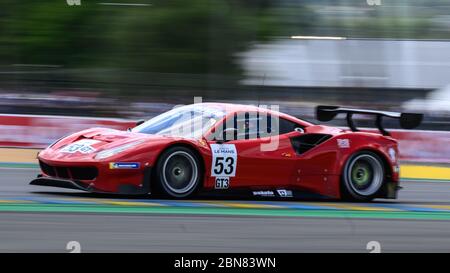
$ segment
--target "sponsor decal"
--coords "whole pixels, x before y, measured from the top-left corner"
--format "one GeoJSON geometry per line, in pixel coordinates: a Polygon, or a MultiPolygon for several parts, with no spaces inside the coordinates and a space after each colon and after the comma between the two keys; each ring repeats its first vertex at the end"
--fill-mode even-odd
{"type": "Polygon", "coordinates": [[[349,139],[337,139],[337,144],[339,148],[350,148],[350,143],[349,139]]]}
{"type": "Polygon", "coordinates": [[[277,191],[278,195],[281,197],[293,197],[293,192],[290,190],[280,189],[278,190],[277,191]]]}
{"type": "Polygon", "coordinates": [[[139,169],[140,167],[140,163],[130,162],[110,162],[109,164],[109,168],[112,169],[139,169]]]}
{"type": "Polygon", "coordinates": [[[216,177],[215,182],[215,189],[228,189],[229,187],[230,182],[230,178],[228,177],[216,177]]]}
{"type": "Polygon", "coordinates": [[[400,171],[400,167],[397,165],[395,165],[394,168],[393,167],[395,173],[399,173],[400,171]]]}
{"type": "Polygon", "coordinates": [[[256,196],[272,197],[276,195],[275,194],[273,191],[253,191],[253,195],[256,196]]]}
{"type": "Polygon", "coordinates": [[[237,152],[236,148],[234,144],[211,144],[212,157],[212,161],[211,176],[214,177],[234,177],[236,172],[237,158],[237,152]]]}
{"type": "Polygon", "coordinates": [[[92,153],[96,151],[97,150],[91,146],[93,145],[100,142],[101,141],[89,139],[84,139],[75,142],[67,146],[60,150],[61,153],[68,153],[72,154],[78,152],[83,154],[87,154],[92,153]]]}

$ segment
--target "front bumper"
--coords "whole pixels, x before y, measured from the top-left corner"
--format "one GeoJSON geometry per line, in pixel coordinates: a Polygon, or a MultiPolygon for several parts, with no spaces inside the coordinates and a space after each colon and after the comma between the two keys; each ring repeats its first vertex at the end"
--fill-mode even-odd
{"type": "Polygon", "coordinates": [[[54,187],[72,189],[85,191],[95,193],[107,193],[131,195],[139,195],[150,194],[151,167],[146,167],[143,172],[142,179],[139,184],[135,185],[136,184],[123,183],[119,184],[115,181],[117,185],[114,190],[111,191],[98,188],[94,182],[88,183],[86,181],[82,181],[71,179],[66,179],[58,177],[53,177],[43,174],[39,174],[36,179],[32,180],[29,185],[32,185],[54,187]]]}
{"type": "Polygon", "coordinates": [[[42,186],[54,187],[79,190],[90,192],[101,193],[106,193],[102,191],[97,189],[96,189],[91,185],[85,186],[87,185],[79,181],[73,180],[62,179],[60,178],[47,177],[41,174],[39,174],[36,179],[32,180],[29,184],[31,185],[42,186]]]}
{"type": "Polygon", "coordinates": [[[32,180],[29,185],[35,185],[46,186],[64,188],[70,189],[74,189],[93,192],[92,191],[94,190],[89,187],[90,186],[86,187],[83,183],[75,181],[53,178],[49,177],[45,177],[42,174],[38,175],[36,179],[32,180]]]}

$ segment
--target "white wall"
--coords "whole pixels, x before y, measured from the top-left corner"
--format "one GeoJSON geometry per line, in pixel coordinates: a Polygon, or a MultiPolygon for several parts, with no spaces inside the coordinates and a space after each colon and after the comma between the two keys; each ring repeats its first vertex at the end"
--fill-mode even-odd
{"type": "Polygon", "coordinates": [[[250,50],[240,55],[242,64],[246,72],[247,77],[242,83],[252,85],[259,85],[264,84],[270,86],[296,86],[383,87],[418,88],[440,88],[450,83],[450,42],[440,41],[380,40],[304,40],[287,39],[265,44],[257,44],[250,50]]]}

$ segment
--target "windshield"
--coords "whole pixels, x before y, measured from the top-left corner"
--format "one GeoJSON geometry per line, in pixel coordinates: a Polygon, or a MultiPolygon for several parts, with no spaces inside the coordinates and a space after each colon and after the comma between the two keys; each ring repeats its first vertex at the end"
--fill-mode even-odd
{"type": "Polygon", "coordinates": [[[194,104],[175,108],[169,111],[157,116],[142,124],[132,129],[131,131],[148,134],[162,135],[171,136],[191,138],[199,138],[214,125],[214,124],[225,116],[224,112],[217,108],[202,105],[198,104],[194,104]]]}

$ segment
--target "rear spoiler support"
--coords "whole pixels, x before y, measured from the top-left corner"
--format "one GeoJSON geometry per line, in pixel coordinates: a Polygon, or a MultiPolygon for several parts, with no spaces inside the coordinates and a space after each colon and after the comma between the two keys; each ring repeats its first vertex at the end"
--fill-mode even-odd
{"type": "Polygon", "coordinates": [[[412,129],[418,127],[421,123],[423,118],[423,114],[413,113],[403,113],[383,111],[360,109],[348,108],[337,106],[329,106],[321,105],[316,107],[316,114],[317,120],[325,122],[333,119],[340,113],[345,113],[348,126],[353,131],[359,131],[354,122],[353,117],[354,114],[375,115],[376,117],[375,121],[375,125],[382,134],[386,136],[390,135],[388,131],[386,131],[382,123],[384,117],[399,119],[401,128],[406,129],[412,129]]]}
{"type": "Polygon", "coordinates": [[[347,113],[346,117],[347,123],[351,130],[354,131],[359,131],[356,127],[356,126],[352,118],[353,114],[354,113],[347,113]]]}

